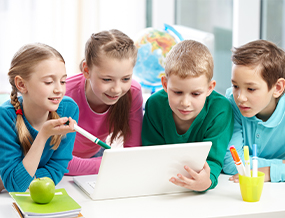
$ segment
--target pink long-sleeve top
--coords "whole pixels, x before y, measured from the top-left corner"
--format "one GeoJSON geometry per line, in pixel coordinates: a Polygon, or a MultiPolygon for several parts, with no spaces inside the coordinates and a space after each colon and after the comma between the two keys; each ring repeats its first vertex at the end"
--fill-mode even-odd
{"type": "MultiPolygon", "coordinates": [[[[87,101],[85,93],[85,82],[86,80],[82,73],[70,77],[66,79],[66,95],[70,97],[78,104],[79,110],[79,117],[78,126],[84,129],[104,142],[109,134],[109,124],[107,120],[108,116],[109,110],[103,113],[95,113],[90,107],[87,101]]],[[[76,135],[73,153],[73,159],[69,163],[68,167],[69,173],[65,175],[81,175],[96,174],[98,173],[101,161],[101,157],[91,158],[93,156],[99,151],[101,147],[78,133],[76,135]]],[[[131,135],[128,140],[124,142],[124,147],[132,147],[141,145],[141,134],[143,115],[143,108],[142,110],[143,101],[141,88],[139,83],[132,79],[131,89],[132,99],[129,121],[131,131],[131,135]]]]}

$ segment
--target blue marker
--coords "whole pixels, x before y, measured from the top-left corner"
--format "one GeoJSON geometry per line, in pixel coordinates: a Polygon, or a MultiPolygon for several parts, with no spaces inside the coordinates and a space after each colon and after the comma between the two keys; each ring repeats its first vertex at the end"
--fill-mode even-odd
{"type": "Polygon", "coordinates": [[[252,164],[252,177],[257,177],[258,175],[258,167],[257,152],[257,145],[255,144],[253,144],[252,151],[253,149],[252,164]]]}

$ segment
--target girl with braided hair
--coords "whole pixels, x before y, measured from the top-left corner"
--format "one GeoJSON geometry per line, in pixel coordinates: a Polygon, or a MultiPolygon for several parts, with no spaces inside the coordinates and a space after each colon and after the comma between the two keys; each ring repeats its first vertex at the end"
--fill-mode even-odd
{"type": "Polygon", "coordinates": [[[0,143],[0,168],[1,178],[7,191],[12,192],[21,192],[26,191],[33,179],[43,177],[50,177],[56,185],[67,171],[68,162],[72,159],[72,153],[75,136],[73,126],[78,119],[79,110],[77,105],[71,98],[64,96],[66,91],[65,82],[67,76],[65,68],[65,63],[60,53],[50,46],[43,44],[29,44],[22,47],[15,55],[12,60],[10,69],[8,74],[10,83],[12,87],[11,95],[11,99],[0,106],[0,120],[1,124],[0,129],[1,134],[0,143]],[[69,120],[69,125],[64,124],[69,120]],[[19,92],[21,96],[17,96],[19,92]]]}
{"type": "MultiPolygon", "coordinates": [[[[143,114],[142,106],[143,102],[141,87],[136,81],[132,80],[133,69],[135,65],[137,57],[137,49],[134,44],[133,40],[119,30],[111,30],[92,34],[88,40],[85,47],[85,59],[81,62],[80,67],[82,73],[71,77],[67,79],[67,90],[66,94],[75,100],[79,107],[79,120],[78,125],[100,139],[107,142],[112,148],[117,147],[132,147],[141,145],[141,133],[143,114]]],[[[68,163],[69,175],[81,175],[94,174],[98,173],[101,161],[101,157],[95,157],[100,150],[100,146],[90,141],[80,134],[76,134],[76,136],[73,153],[73,159],[68,163]]]]}

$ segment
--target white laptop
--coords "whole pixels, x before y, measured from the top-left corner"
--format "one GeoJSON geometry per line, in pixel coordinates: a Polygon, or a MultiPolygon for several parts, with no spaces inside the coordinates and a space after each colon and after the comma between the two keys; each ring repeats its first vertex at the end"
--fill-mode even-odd
{"type": "Polygon", "coordinates": [[[93,200],[113,199],[118,198],[132,197],[174,193],[179,192],[185,192],[190,190],[175,185],[168,180],[172,177],[177,177],[178,173],[185,175],[189,174],[184,170],[184,165],[186,165],[198,172],[203,168],[211,146],[213,142],[196,142],[194,143],[173,144],[150,146],[146,146],[118,149],[106,149],[103,155],[98,175],[76,176],[73,178],[75,183],[93,200]]]}

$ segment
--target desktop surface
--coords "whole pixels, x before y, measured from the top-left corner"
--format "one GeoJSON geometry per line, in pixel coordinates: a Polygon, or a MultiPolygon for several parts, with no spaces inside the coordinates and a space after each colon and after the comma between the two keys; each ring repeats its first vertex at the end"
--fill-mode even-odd
{"type": "MultiPolygon", "coordinates": [[[[111,200],[93,201],[73,182],[73,177],[69,176],[64,176],[62,180],[55,188],[65,188],[69,195],[75,199],[81,206],[83,216],[87,218],[98,217],[115,217],[133,217],[156,218],[179,217],[241,217],[245,218],[250,217],[257,217],[261,218],[266,217],[285,217],[285,205],[283,200],[285,195],[285,183],[265,183],[260,201],[252,203],[243,201],[240,193],[239,184],[231,182],[228,175],[221,174],[219,178],[219,183],[215,189],[202,193],[191,192],[143,197],[128,198],[111,200]]],[[[0,195],[0,218],[5,217],[16,218],[17,216],[12,207],[12,200],[7,191],[3,191],[0,195]]]]}

